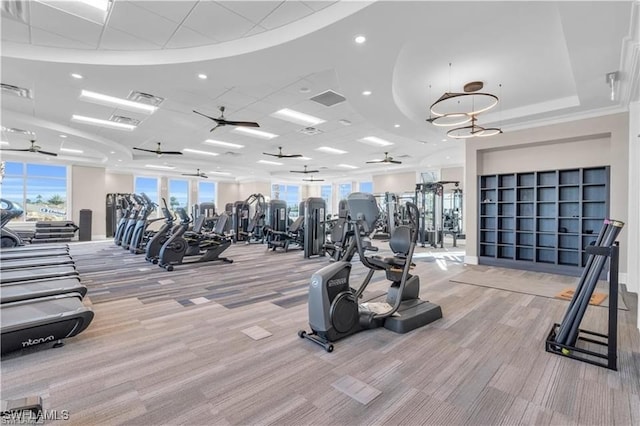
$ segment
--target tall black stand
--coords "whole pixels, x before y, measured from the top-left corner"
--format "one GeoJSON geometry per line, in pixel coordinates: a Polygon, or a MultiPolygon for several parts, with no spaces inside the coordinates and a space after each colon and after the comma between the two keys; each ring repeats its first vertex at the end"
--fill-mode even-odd
{"type": "Polygon", "coordinates": [[[557,343],[556,338],[560,324],[555,323],[550,331],[545,343],[546,351],[617,371],[617,346],[618,282],[619,248],[616,242],[612,247],[606,247],[590,246],[586,248],[586,254],[606,256],[610,258],[609,279],[608,334],[602,334],[580,329],[577,342],[584,342],[606,347],[606,354],[582,348],[575,346],[557,343]]]}

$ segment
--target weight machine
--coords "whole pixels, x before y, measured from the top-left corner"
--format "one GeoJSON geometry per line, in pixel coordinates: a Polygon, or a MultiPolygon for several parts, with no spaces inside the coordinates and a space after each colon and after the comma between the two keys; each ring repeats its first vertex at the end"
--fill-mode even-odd
{"type": "Polygon", "coordinates": [[[439,182],[421,183],[416,184],[415,199],[420,212],[418,241],[422,247],[429,245],[435,248],[439,246],[444,248],[444,235],[449,234],[453,236],[453,247],[457,247],[457,238],[464,237],[461,233],[462,229],[462,190],[458,188],[460,181],[437,181],[439,182]],[[445,186],[452,184],[456,186],[452,193],[452,204],[449,209],[445,210],[444,193],[445,186]]]}

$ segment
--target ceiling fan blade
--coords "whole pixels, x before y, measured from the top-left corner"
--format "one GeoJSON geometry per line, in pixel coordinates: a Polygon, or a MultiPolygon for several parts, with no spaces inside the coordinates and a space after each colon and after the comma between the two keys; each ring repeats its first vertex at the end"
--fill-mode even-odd
{"type": "Polygon", "coordinates": [[[212,132],[218,128],[219,126],[219,124],[218,124],[209,130],[211,131],[209,132],[212,132]]]}
{"type": "Polygon", "coordinates": [[[142,151],[148,152],[152,153],[157,154],[157,150],[144,149],[142,148],[133,147],[132,149],[142,151]]]}
{"type": "Polygon", "coordinates": [[[174,155],[183,155],[183,152],[177,151],[162,151],[161,154],[174,155]]]}
{"type": "Polygon", "coordinates": [[[389,163],[398,164],[402,164],[402,162],[397,160],[389,160],[389,163]]]}
{"type": "Polygon", "coordinates": [[[258,123],[257,122],[237,121],[219,120],[222,122],[226,125],[242,127],[260,127],[258,123]]]}
{"type": "Polygon", "coordinates": [[[29,149],[4,149],[0,150],[0,151],[4,152],[6,151],[23,152],[31,151],[30,147],[29,149]]]}
{"type": "Polygon", "coordinates": [[[194,110],[193,111],[193,112],[199,115],[203,116],[212,120],[216,122],[219,122],[220,119],[212,117],[207,115],[194,110]]]}
{"type": "Polygon", "coordinates": [[[263,152],[264,155],[272,156],[274,157],[281,158],[280,154],[275,154],[263,152]]]}
{"type": "Polygon", "coordinates": [[[298,173],[307,174],[318,173],[321,171],[317,170],[306,170],[302,171],[296,170],[292,170],[289,172],[294,173],[298,173]]]}
{"type": "Polygon", "coordinates": [[[208,179],[208,176],[203,174],[199,175],[201,178],[208,179]]]}
{"type": "Polygon", "coordinates": [[[59,154],[50,152],[39,150],[35,151],[34,152],[45,155],[52,156],[59,156],[57,155],[59,154]]]}
{"type": "Polygon", "coordinates": [[[301,154],[283,154],[279,157],[282,158],[299,158],[304,156],[301,154]]]}
{"type": "Polygon", "coordinates": [[[324,179],[301,179],[304,181],[315,182],[324,181],[324,179]]]}
{"type": "Polygon", "coordinates": [[[370,164],[376,164],[383,163],[386,161],[382,160],[379,160],[375,161],[368,161],[365,163],[370,164]]]}
{"type": "Polygon", "coordinates": [[[184,173],[180,175],[185,176],[191,176],[196,177],[200,175],[196,174],[184,174],[184,173]]]}

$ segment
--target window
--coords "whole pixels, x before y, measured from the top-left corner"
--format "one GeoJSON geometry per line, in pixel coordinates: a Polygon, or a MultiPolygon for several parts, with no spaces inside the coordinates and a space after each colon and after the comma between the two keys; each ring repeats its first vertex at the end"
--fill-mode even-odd
{"type": "Polygon", "coordinates": [[[23,216],[14,220],[42,221],[67,220],[67,167],[51,165],[12,162],[5,162],[5,176],[2,182],[2,197],[22,207],[25,212],[23,216]]]}
{"type": "Polygon", "coordinates": [[[332,185],[322,185],[321,188],[321,198],[323,198],[326,204],[326,210],[327,214],[331,213],[333,212],[332,207],[332,185]]]}
{"type": "Polygon", "coordinates": [[[277,199],[286,201],[289,212],[289,217],[293,218],[297,218],[299,214],[300,192],[300,185],[294,185],[272,184],[272,199],[277,199]]]}
{"type": "Polygon", "coordinates": [[[216,203],[216,182],[209,182],[199,181],[198,184],[198,204],[207,203],[216,203]]]}
{"type": "Polygon", "coordinates": [[[373,192],[373,182],[369,181],[365,182],[360,182],[359,185],[359,191],[362,192],[372,194],[373,192]]]}
{"type": "Polygon", "coordinates": [[[169,180],[168,184],[169,204],[169,208],[173,211],[179,207],[185,208],[186,211],[189,212],[189,182],[186,180],[169,180]]]}
{"type": "Polygon", "coordinates": [[[350,183],[343,183],[338,185],[338,201],[345,199],[347,199],[348,195],[352,192],[352,184],[350,183]]]}
{"type": "Polygon", "coordinates": [[[144,192],[151,200],[158,204],[159,204],[158,178],[149,177],[136,177],[134,184],[134,192],[139,194],[144,192]]]}

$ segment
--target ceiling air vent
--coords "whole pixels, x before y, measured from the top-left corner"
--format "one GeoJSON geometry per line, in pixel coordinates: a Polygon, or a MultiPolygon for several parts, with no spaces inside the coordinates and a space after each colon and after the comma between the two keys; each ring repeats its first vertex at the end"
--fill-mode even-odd
{"type": "Polygon", "coordinates": [[[33,95],[30,89],[19,87],[17,86],[0,83],[2,90],[2,95],[12,95],[20,97],[29,99],[33,99],[33,95]]]}
{"type": "Polygon", "coordinates": [[[161,97],[155,96],[150,94],[137,91],[131,91],[127,97],[127,99],[136,102],[148,105],[159,107],[161,103],[166,99],[161,97]]]}
{"type": "Polygon", "coordinates": [[[135,119],[128,117],[116,115],[112,115],[109,119],[111,121],[119,123],[127,124],[135,126],[137,126],[140,124],[140,120],[135,119]]]}
{"type": "Polygon", "coordinates": [[[323,133],[323,131],[317,128],[311,127],[306,127],[301,129],[297,132],[307,135],[315,135],[323,133]]]}
{"type": "Polygon", "coordinates": [[[345,101],[346,99],[345,97],[331,90],[326,91],[321,93],[309,99],[328,107],[332,106],[345,101]]]}

